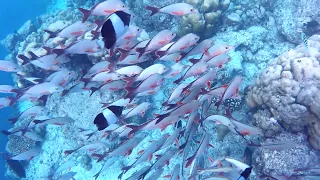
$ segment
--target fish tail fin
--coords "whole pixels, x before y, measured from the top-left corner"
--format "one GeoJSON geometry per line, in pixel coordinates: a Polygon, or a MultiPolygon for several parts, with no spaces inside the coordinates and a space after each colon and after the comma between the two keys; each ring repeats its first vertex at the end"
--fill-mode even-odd
{"type": "Polygon", "coordinates": [[[136,48],[136,52],[137,51],[139,55],[138,54],[138,59],[145,53],[146,47],[142,47],[144,48],[136,48]]]}
{"type": "Polygon", "coordinates": [[[84,86],[87,86],[88,84],[92,79],[93,78],[81,78],[80,81],[84,82],[84,86]]]}
{"type": "Polygon", "coordinates": [[[169,102],[167,101],[169,100],[165,101],[166,102],[162,103],[162,106],[167,106],[169,102]]]}
{"type": "Polygon", "coordinates": [[[127,166],[121,169],[125,172],[122,173],[125,174],[128,170],[132,168],[132,166],[127,166]]]}
{"type": "Polygon", "coordinates": [[[98,31],[101,27],[102,27],[105,22],[105,20],[99,19],[95,20],[94,22],[97,26],[95,30],[97,33],[98,31]]]}
{"type": "Polygon", "coordinates": [[[146,6],[146,9],[151,11],[150,17],[151,16],[155,15],[154,14],[158,13],[160,9],[155,7],[150,6],[146,6]]]}
{"type": "Polygon", "coordinates": [[[125,98],[129,98],[131,103],[132,99],[133,100],[135,92],[135,88],[133,87],[125,87],[125,91],[127,92],[127,96],[126,94],[125,98]]]}
{"type": "Polygon", "coordinates": [[[101,88],[101,86],[99,87],[91,87],[90,90],[91,90],[90,97],[97,91],[101,88]]]}
{"type": "Polygon", "coordinates": [[[97,157],[97,159],[98,157],[97,162],[101,162],[104,158],[106,158],[108,154],[107,153],[103,154],[100,154],[94,153],[90,156],[93,157],[97,157]]]}
{"type": "Polygon", "coordinates": [[[182,77],[178,79],[173,82],[174,83],[176,84],[180,83],[183,79],[183,77],[182,77]]]}
{"type": "Polygon", "coordinates": [[[197,154],[194,154],[194,155],[187,159],[187,164],[186,162],[185,168],[189,167],[195,159],[195,155],[197,154]]]}
{"type": "Polygon", "coordinates": [[[157,51],[156,54],[158,57],[159,58],[167,54],[165,53],[168,51],[157,51]]]}
{"type": "Polygon", "coordinates": [[[11,133],[11,132],[4,130],[2,130],[1,133],[7,136],[12,134],[11,133]]]}
{"type": "Polygon", "coordinates": [[[52,54],[52,52],[53,48],[48,47],[44,46],[42,47],[47,53],[48,54],[52,54]]]}
{"type": "Polygon", "coordinates": [[[91,40],[95,40],[99,38],[99,32],[96,30],[92,30],[91,33],[93,36],[91,40]]]}
{"type": "Polygon", "coordinates": [[[110,64],[108,66],[109,71],[112,72],[114,71],[116,66],[116,62],[110,62],[110,64]]]}
{"type": "Polygon", "coordinates": [[[32,122],[36,124],[38,124],[44,121],[40,120],[33,120],[32,122]]]}
{"type": "Polygon", "coordinates": [[[189,60],[191,63],[195,64],[201,60],[197,59],[196,59],[192,58],[194,59],[189,59],[189,60]]]}
{"type": "MultiPolygon", "coordinates": [[[[18,97],[8,97],[8,98],[10,101],[9,106],[11,106],[15,104],[21,96],[16,96],[18,97]]],[[[14,91],[13,90],[13,92],[14,92],[14,91]]]]}
{"type": "Polygon", "coordinates": [[[167,104],[166,106],[168,107],[167,110],[170,110],[178,106],[177,104],[167,104]]]}
{"type": "Polygon", "coordinates": [[[69,93],[70,89],[65,89],[64,91],[63,89],[61,96],[63,97],[69,93]]]}
{"type": "Polygon", "coordinates": [[[42,96],[38,99],[38,102],[41,102],[43,105],[44,107],[46,104],[49,96],[48,95],[44,95],[42,96]]]}
{"type": "Polygon", "coordinates": [[[120,48],[116,49],[119,51],[121,55],[120,56],[119,61],[121,61],[125,59],[130,53],[130,51],[120,48]]]}
{"type": "Polygon", "coordinates": [[[45,32],[49,34],[49,38],[53,38],[57,37],[57,33],[53,32],[49,30],[44,30],[45,32]]]}
{"type": "Polygon", "coordinates": [[[135,78],[133,77],[127,77],[123,78],[123,81],[127,82],[126,83],[126,87],[131,87],[135,80],[135,78]]]}
{"type": "Polygon", "coordinates": [[[82,23],[83,23],[88,19],[92,12],[93,11],[81,8],[78,8],[79,11],[83,14],[82,23]]]}
{"type": "Polygon", "coordinates": [[[11,125],[14,125],[18,120],[18,118],[11,118],[6,121],[12,122],[11,123],[11,125]]]}
{"type": "Polygon", "coordinates": [[[73,150],[68,150],[64,151],[64,154],[68,156],[69,155],[76,151],[77,149],[73,150]]]}
{"type": "Polygon", "coordinates": [[[23,61],[21,65],[22,65],[22,66],[30,63],[30,59],[24,55],[20,54],[19,53],[18,58],[21,59],[23,61]]]}
{"type": "Polygon", "coordinates": [[[167,114],[164,114],[160,115],[156,115],[157,119],[158,118],[155,124],[157,124],[161,122],[166,116],[167,118],[167,114]]]}
{"type": "Polygon", "coordinates": [[[63,53],[64,55],[65,49],[52,49],[52,51],[51,52],[57,55],[57,57],[61,56],[63,53]]]}

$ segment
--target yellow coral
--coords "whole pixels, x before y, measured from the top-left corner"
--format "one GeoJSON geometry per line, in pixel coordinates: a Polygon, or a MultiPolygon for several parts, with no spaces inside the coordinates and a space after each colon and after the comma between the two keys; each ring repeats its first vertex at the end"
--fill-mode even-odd
{"type": "Polygon", "coordinates": [[[202,11],[206,13],[207,12],[213,11],[218,9],[219,5],[219,0],[204,0],[202,6],[201,4],[201,9],[204,10],[202,11]]]}

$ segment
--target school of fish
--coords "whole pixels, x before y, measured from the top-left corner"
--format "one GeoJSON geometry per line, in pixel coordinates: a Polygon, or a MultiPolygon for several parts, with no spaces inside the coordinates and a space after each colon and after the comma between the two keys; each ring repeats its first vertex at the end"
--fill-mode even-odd
{"type": "MultiPolygon", "coordinates": [[[[170,126],[174,126],[174,131],[163,135],[154,140],[144,149],[139,151],[139,157],[131,164],[126,164],[119,173],[119,180],[129,171],[142,162],[150,161],[150,165],[135,172],[127,179],[157,179],[161,177],[174,180],[179,179],[196,179],[200,176],[209,179],[247,179],[249,175],[242,175],[242,172],[253,169],[240,160],[229,157],[223,157],[216,159],[209,158],[206,168],[198,168],[198,159],[213,147],[210,142],[210,135],[204,124],[212,122],[226,126],[234,133],[246,139],[247,136],[263,136],[263,132],[259,128],[241,123],[232,117],[227,107],[223,107],[225,99],[240,99],[239,90],[243,78],[239,75],[234,77],[228,84],[222,84],[216,83],[216,77],[222,67],[232,59],[227,53],[235,48],[231,45],[223,44],[216,44],[210,39],[200,40],[199,36],[192,33],[179,37],[173,32],[169,30],[162,30],[150,39],[140,40],[139,36],[143,30],[129,22],[134,16],[127,5],[120,0],[109,0],[99,3],[88,10],[79,8],[83,16],[82,21],[78,21],[56,32],[46,31],[51,38],[58,37],[65,39],[77,39],[72,44],[64,44],[62,40],[57,47],[43,47],[47,54],[39,56],[32,52],[18,55],[18,63],[2,60],[0,64],[0,70],[13,73],[19,77],[34,84],[30,87],[23,89],[8,85],[0,85],[0,93],[15,94],[12,96],[0,98],[0,108],[4,108],[23,101],[39,102],[37,106],[29,108],[16,117],[9,119],[12,125],[25,118],[30,118],[29,124],[15,131],[2,131],[6,135],[15,135],[41,142],[44,139],[32,130],[36,127],[42,127],[46,125],[54,125],[61,126],[73,123],[73,119],[66,117],[48,117],[41,114],[45,108],[48,96],[58,93],[64,96],[74,92],[86,91],[97,92],[108,92],[127,91],[123,97],[112,103],[101,103],[102,109],[101,119],[94,122],[99,128],[91,133],[89,129],[81,129],[80,133],[85,133],[89,138],[99,132],[104,132],[100,142],[85,145],[72,150],[66,149],[64,154],[68,156],[77,151],[85,151],[99,162],[103,160],[104,164],[94,177],[96,179],[121,156],[130,156],[131,153],[147,135],[148,131],[159,129],[163,131],[170,126]],[[109,54],[111,58],[99,62],[87,69],[77,71],[68,69],[63,65],[73,60],[68,55],[81,54],[93,54],[91,53],[104,52],[109,54]],[[168,83],[173,84],[175,87],[162,105],[162,109],[157,109],[158,114],[151,115],[147,113],[153,102],[140,102],[138,97],[151,96],[162,90],[166,90],[168,83]],[[45,78],[39,77],[26,77],[23,72],[23,66],[35,66],[46,71],[52,71],[51,75],[45,78]],[[170,174],[161,174],[174,156],[183,156],[182,161],[175,165],[170,174]],[[117,147],[101,154],[95,152],[102,150],[110,145],[105,140],[112,141],[121,140],[117,147]],[[141,124],[131,123],[129,119],[135,116],[146,116],[149,120],[141,124]],[[221,108],[226,110],[226,114],[206,114],[213,108],[221,108]],[[91,39],[78,38],[89,32],[93,35],[91,39]],[[151,66],[145,67],[144,62],[151,62],[151,66]],[[72,87],[66,86],[71,82],[76,82],[72,87]],[[110,139],[110,134],[116,135],[116,138],[110,139]],[[107,111],[111,116],[106,117],[107,111]],[[195,59],[196,54],[199,58],[195,59]]],[[[160,8],[148,6],[145,9],[151,11],[151,15],[158,13],[164,13],[178,17],[199,12],[196,8],[186,3],[177,3],[160,8]]],[[[80,162],[67,161],[52,173],[52,177],[59,179],[70,179],[76,175],[71,169],[80,162]]],[[[43,152],[39,148],[30,150],[14,156],[9,156],[7,160],[27,161],[43,152]]],[[[256,174],[252,171],[251,175],[256,174]]]]}

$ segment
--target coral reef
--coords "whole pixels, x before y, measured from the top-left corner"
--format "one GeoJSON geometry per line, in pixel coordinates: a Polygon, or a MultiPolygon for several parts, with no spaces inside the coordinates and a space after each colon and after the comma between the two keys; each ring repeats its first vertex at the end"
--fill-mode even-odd
{"type": "Polygon", "coordinates": [[[283,133],[274,138],[270,138],[263,143],[268,143],[286,141],[290,140],[294,142],[294,147],[289,149],[279,150],[272,150],[268,149],[260,148],[254,152],[253,157],[253,162],[256,168],[264,174],[272,175],[273,174],[290,177],[294,172],[296,169],[300,169],[312,167],[315,167],[319,159],[319,152],[314,150],[309,147],[307,141],[307,137],[301,133],[294,135],[287,133],[283,133]]]}
{"type": "MultiPolygon", "coordinates": [[[[268,116],[273,118],[277,121],[273,123],[278,123],[285,127],[287,131],[296,132],[302,132],[305,126],[313,127],[310,132],[313,148],[320,149],[319,143],[315,143],[314,141],[319,139],[315,130],[317,129],[315,125],[320,121],[319,107],[320,107],[319,101],[320,75],[320,68],[319,61],[316,59],[320,57],[320,35],[315,35],[308,40],[309,46],[307,50],[302,44],[295,49],[292,49],[276,58],[260,76],[252,87],[248,93],[247,102],[253,108],[261,108],[267,110],[273,115],[268,116]]],[[[265,125],[270,123],[264,121],[270,121],[270,118],[263,118],[263,121],[259,115],[259,114],[263,115],[265,113],[258,113],[255,118],[256,122],[264,131],[268,131],[271,136],[277,133],[278,129],[276,127],[272,133],[269,125],[265,125]]]]}

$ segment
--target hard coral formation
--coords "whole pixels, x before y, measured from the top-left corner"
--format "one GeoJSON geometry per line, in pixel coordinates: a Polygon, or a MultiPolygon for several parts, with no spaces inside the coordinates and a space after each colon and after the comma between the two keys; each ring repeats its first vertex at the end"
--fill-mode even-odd
{"type": "Polygon", "coordinates": [[[222,13],[222,10],[229,6],[230,2],[229,0],[225,0],[221,2],[218,1],[220,0],[186,0],[186,2],[195,6],[199,9],[200,13],[198,14],[194,14],[185,16],[181,19],[178,32],[180,36],[187,34],[193,32],[191,33],[203,34],[202,36],[203,38],[207,37],[211,37],[216,27],[217,30],[217,23],[218,19],[222,13]]]}
{"type": "MultiPolygon", "coordinates": [[[[248,93],[247,100],[248,104],[253,108],[261,108],[271,113],[270,117],[273,117],[277,121],[273,123],[278,123],[285,127],[290,132],[302,132],[305,126],[309,127],[310,137],[313,148],[320,150],[319,141],[318,128],[315,128],[315,124],[319,123],[320,119],[320,96],[319,92],[320,88],[320,66],[318,60],[320,56],[320,35],[315,35],[308,40],[309,48],[307,49],[302,45],[283,54],[275,59],[263,73],[259,77],[248,93]]],[[[268,124],[270,124],[270,118],[258,117],[264,114],[258,112],[255,117],[257,124],[265,131],[272,136],[278,132],[277,128],[273,131],[268,124]]]]}

